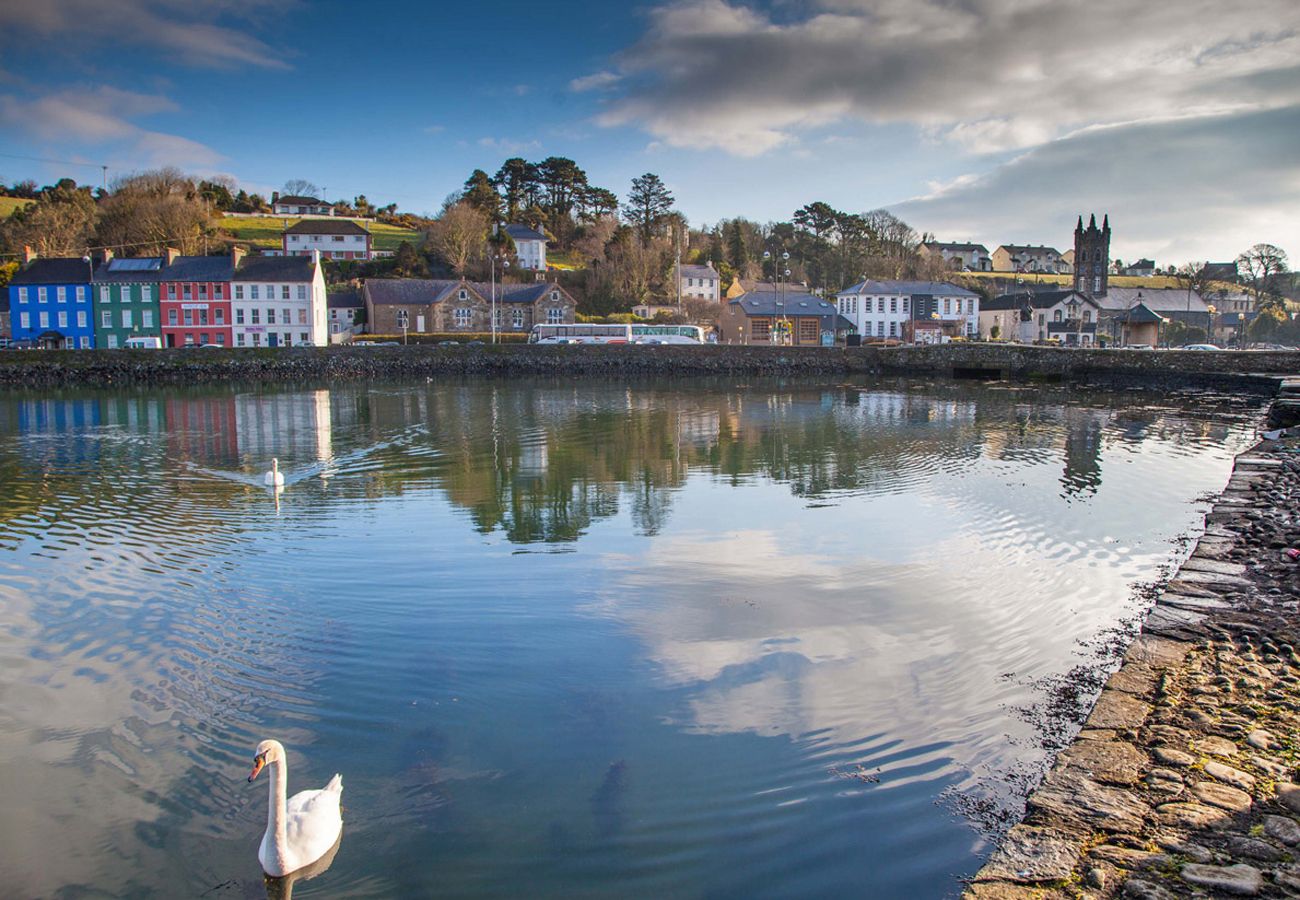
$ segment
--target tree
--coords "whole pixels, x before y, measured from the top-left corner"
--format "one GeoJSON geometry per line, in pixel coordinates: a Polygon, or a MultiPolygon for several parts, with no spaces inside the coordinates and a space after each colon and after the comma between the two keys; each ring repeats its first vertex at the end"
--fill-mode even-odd
{"type": "Polygon", "coordinates": [[[483,256],[486,245],[490,223],[485,213],[462,201],[444,211],[440,217],[432,223],[429,233],[429,244],[436,255],[448,265],[457,276],[463,276],[470,264],[483,256]]]}
{"type": "Polygon", "coordinates": [[[1237,257],[1238,269],[1255,293],[1257,310],[1261,308],[1263,296],[1275,297],[1278,293],[1279,277],[1287,272],[1287,253],[1272,244],[1258,243],[1237,257]]]}
{"type": "Polygon", "coordinates": [[[619,206],[618,198],[613,192],[604,188],[588,186],[584,193],[581,201],[580,218],[587,220],[594,220],[617,215],[619,206]]]}
{"type": "Polygon", "coordinates": [[[169,246],[184,254],[197,254],[204,251],[210,234],[209,213],[193,179],[174,168],[163,168],[125,177],[114,183],[112,194],[101,203],[97,237],[100,244],[130,255],[160,255],[169,246]]]}
{"type": "Polygon", "coordinates": [[[495,187],[500,191],[505,208],[505,217],[508,222],[517,222],[520,213],[536,196],[536,167],[521,158],[510,158],[505,161],[492,180],[495,187]]]}
{"type": "Polygon", "coordinates": [[[3,224],[4,246],[12,253],[21,253],[24,247],[29,245],[40,256],[81,256],[93,244],[97,213],[96,205],[88,187],[79,187],[70,179],[63,179],[54,186],[37,193],[36,202],[15,211],[3,224]]]}
{"type": "Polygon", "coordinates": [[[410,242],[402,241],[395,254],[393,272],[400,277],[428,277],[428,267],[424,259],[410,242]]]}
{"type": "Polygon", "coordinates": [[[626,218],[636,227],[642,243],[647,243],[654,237],[661,233],[662,224],[673,206],[674,198],[658,176],[652,173],[647,173],[632,180],[632,188],[627,200],[626,218]]]}
{"type": "Polygon", "coordinates": [[[291,179],[284,184],[281,193],[282,195],[318,198],[322,190],[311,182],[304,179],[291,179]]]}
{"type": "Polygon", "coordinates": [[[236,186],[233,180],[226,176],[217,176],[210,180],[200,181],[198,185],[198,193],[207,200],[212,209],[223,211],[233,210],[235,203],[235,197],[232,193],[232,189],[236,186]]]}
{"type": "Polygon", "coordinates": [[[462,195],[464,201],[485,214],[491,221],[498,222],[501,217],[501,198],[493,184],[491,177],[484,171],[480,169],[475,169],[465,183],[462,195]]]}

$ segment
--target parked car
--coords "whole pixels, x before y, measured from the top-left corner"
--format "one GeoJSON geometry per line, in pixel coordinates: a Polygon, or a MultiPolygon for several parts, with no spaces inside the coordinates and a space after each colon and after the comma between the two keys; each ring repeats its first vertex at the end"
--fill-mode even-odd
{"type": "Polygon", "coordinates": [[[132,336],[126,338],[122,345],[126,349],[161,349],[163,345],[161,337],[155,336],[132,336]]]}
{"type": "Polygon", "coordinates": [[[1198,343],[1186,345],[1181,349],[1195,351],[1216,351],[1222,349],[1216,345],[1205,343],[1198,343]]]}
{"type": "Polygon", "coordinates": [[[445,347],[460,346],[460,342],[455,340],[444,340],[437,343],[437,346],[441,347],[445,347]]]}
{"type": "Polygon", "coordinates": [[[470,347],[480,347],[485,345],[484,341],[475,339],[466,342],[465,346],[470,347]]]}

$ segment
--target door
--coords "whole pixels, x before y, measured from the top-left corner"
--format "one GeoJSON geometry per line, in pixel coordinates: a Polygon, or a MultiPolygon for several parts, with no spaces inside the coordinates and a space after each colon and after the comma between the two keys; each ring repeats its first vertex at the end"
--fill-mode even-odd
{"type": "Polygon", "coordinates": [[[278,347],[278,334],[273,332],[268,334],[268,347],[278,347]]]}
{"type": "Polygon", "coordinates": [[[417,333],[425,333],[425,316],[422,314],[417,315],[417,325],[416,329],[417,333]]]}

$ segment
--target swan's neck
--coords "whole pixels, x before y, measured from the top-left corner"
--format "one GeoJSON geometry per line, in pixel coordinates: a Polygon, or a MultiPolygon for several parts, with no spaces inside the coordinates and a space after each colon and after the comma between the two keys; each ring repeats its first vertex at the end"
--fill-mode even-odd
{"type": "Polygon", "coordinates": [[[286,842],[286,823],[287,763],[282,759],[270,764],[269,799],[267,834],[270,838],[272,851],[279,858],[283,860],[286,842]]]}

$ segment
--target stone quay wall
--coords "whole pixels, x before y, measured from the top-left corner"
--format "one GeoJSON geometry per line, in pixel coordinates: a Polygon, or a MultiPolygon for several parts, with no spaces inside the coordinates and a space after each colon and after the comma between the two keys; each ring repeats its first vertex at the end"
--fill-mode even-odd
{"type": "MultiPolygon", "coordinates": [[[[1207,528],[1189,557],[1164,588],[1118,670],[1111,675],[1073,743],[1064,750],[1029,799],[1024,820],[1012,828],[966,890],[966,898],[1149,898],[1300,895],[1300,600],[1300,564],[1286,551],[1300,546],[1300,428],[1297,435],[1262,441],[1238,457],[1229,483],[1207,517],[1207,528]]],[[[1295,425],[1300,380],[1286,380],[1270,414],[1270,425],[1295,425]]]]}
{"type": "Polygon", "coordinates": [[[326,348],[57,351],[0,351],[0,385],[33,387],[143,383],[288,382],[318,380],[451,376],[587,376],[608,377],[739,376],[860,376],[883,375],[983,379],[1012,378],[1063,381],[1106,381],[1135,386],[1172,387],[1206,387],[1274,393],[1277,375],[1300,371],[1300,351],[1273,352],[1085,350],[979,343],[959,343],[940,346],[836,348],[633,346],[342,346],[326,348]]]}

